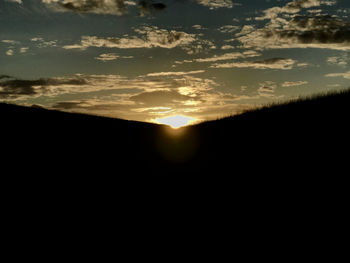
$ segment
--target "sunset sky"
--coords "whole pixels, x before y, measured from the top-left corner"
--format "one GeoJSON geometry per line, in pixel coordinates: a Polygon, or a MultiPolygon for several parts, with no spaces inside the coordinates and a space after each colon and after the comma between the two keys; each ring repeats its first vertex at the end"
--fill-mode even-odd
{"type": "Polygon", "coordinates": [[[0,101],[25,105],[36,105],[51,109],[88,113],[126,119],[156,122],[165,117],[183,115],[189,120],[205,120],[235,114],[254,106],[322,92],[350,88],[350,0],[344,0],[127,0],[0,0],[0,101]]]}

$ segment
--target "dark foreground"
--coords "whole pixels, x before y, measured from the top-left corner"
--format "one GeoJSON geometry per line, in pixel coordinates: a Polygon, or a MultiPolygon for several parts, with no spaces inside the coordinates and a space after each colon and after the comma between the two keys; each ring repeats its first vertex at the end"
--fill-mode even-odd
{"type": "MultiPolygon", "coordinates": [[[[114,239],[122,243],[131,256],[136,253],[132,242],[139,242],[145,249],[147,244],[154,246],[150,238],[156,237],[163,246],[169,248],[168,239],[179,238],[177,244],[187,244],[191,251],[195,242],[190,235],[199,240],[199,244],[231,251],[233,245],[226,238],[231,238],[242,246],[244,257],[253,255],[260,258],[266,253],[280,259],[280,254],[285,258],[296,257],[304,251],[325,257],[324,252],[329,250],[333,242],[338,250],[343,244],[336,243],[332,233],[343,233],[348,196],[348,188],[350,132],[349,123],[350,92],[271,107],[216,121],[204,123],[169,134],[166,127],[150,124],[0,104],[1,133],[1,190],[4,227],[10,234],[6,241],[11,244],[11,240],[20,241],[29,249],[34,237],[39,237],[50,257],[62,254],[61,246],[57,246],[58,252],[50,252],[54,246],[49,240],[65,245],[69,243],[74,251],[78,246],[93,245],[92,250],[99,246],[115,249],[114,239]],[[266,241],[274,239],[274,246],[266,241]],[[312,244],[318,250],[309,250],[312,244]]],[[[168,253],[167,257],[179,254],[177,251],[168,253]]],[[[216,261],[221,253],[214,253],[216,261]]],[[[333,260],[336,253],[329,253],[333,260]]],[[[91,255],[84,250],[83,255],[91,255]]]]}
{"type": "Polygon", "coordinates": [[[348,169],[348,159],[350,146],[349,131],[350,92],[335,94],[283,104],[245,113],[241,115],[201,124],[178,130],[172,130],[164,126],[152,124],[53,111],[42,109],[0,104],[1,133],[2,145],[1,150],[3,167],[9,168],[5,174],[24,177],[36,175],[52,182],[56,180],[104,180],[108,181],[112,178],[118,180],[144,178],[154,175],[188,180],[190,178],[216,180],[224,179],[234,181],[249,180],[266,182],[280,180],[286,183],[296,180],[324,180],[347,173],[342,169],[348,169]]]}

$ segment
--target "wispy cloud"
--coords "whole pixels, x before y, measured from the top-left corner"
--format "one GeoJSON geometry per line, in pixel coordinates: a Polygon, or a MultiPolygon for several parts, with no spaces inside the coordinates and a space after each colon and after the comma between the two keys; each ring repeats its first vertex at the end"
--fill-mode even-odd
{"type": "Polygon", "coordinates": [[[221,26],[218,30],[222,33],[231,33],[236,31],[240,29],[240,26],[232,25],[224,25],[226,26],[221,26]]]}
{"type": "Polygon", "coordinates": [[[14,40],[4,39],[6,40],[1,40],[1,42],[6,44],[13,45],[17,45],[21,44],[21,42],[14,40]]]}
{"type": "Polygon", "coordinates": [[[350,71],[343,73],[333,73],[327,74],[324,76],[329,77],[342,77],[346,79],[350,79],[350,71]]]}
{"type": "Polygon", "coordinates": [[[134,30],[137,34],[136,36],[124,37],[107,37],[107,38],[95,36],[83,36],[79,44],[67,45],[63,46],[64,49],[77,49],[84,50],[90,47],[99,47],[114,48],[125,49],[148,48],[152,48],[157,47],[170,49],[176,47],[189,45],[195,41],[196,41],[196,37],[194,34],[190,34],[180,31],[160,29],[155,26],[151,27],[144,27],[134,30]]]}
{"type": "Polygon", "coordinates": [[[213,10],[220,8],[232,8],[235,6],[240,6],[241,4],[233,2],[232,0],[197,0],[195,1],[201,5],[209,7],[212,11],[213,10]]]}
{"type": "Polygon", "coordinates": [[[89,13],[102,14],[121,15],[126,13],[126,6],[123,0],[43,0],[41,1],[53,10],[61,12],[67,11],[79,13],[89,13]]]}
{"type": "Polygon", "coordinates": [[[97,57],[94,58],[97,60],[99,60],[104,62],[111,61],[119,59],[129,59],[134,57],[132,56],[120,56],[115,53],[105,53],[101,54],[97,57]]]}
{"type": "Polygon", "coordinates": [[[212,62],[229,60],[233,60],[241,58],[247,58],[261,56],[261,54],[255,51],[251,50],[252,51],[246,51],[242,53],[240,52],[226,53],[222,55],[215,55],[211,57],[207,58],[202,58],[196,59],[193,61],[198,62],[212,62]]]}
{"type": "Polygon", "coordinates": [[[6,51],[6,55],[11,56],[12,56],[14,55],[14,51],[11,49],[10,49],[6,51]]]}
{"type": "Polygon", "coordinates": [[[7,0],[5,1],[17,3],[19,4],[22,4],[22,0],[7,0]]]}
{"type": "Polygon", "coordinates": [[[277,88],[277,84],[273,81],[266,81],[264,82],[259,84],[258,93],[261,97],[273,97],[276,95],[274,94],[277,88]]]}
{"type": "Polygon", "coordinates": [[[255,18],[258,20],[270,20],[264,27],[253,30],[250,28],[245,33],[243,31],[236,35],[245,48],[264,49],[306,48],[332,49],[335,50],[350,50],[350,24],[348,21],[326,15],[322,15],[318,13],[312,13],[308,15],[300,15],[299,12],[303,9],[325,5],[334,5],[336,1],[310,0],[294,0],[281,7],[273,7],[264,11],[264,16],[255,18]]]}
{"type": "Polygon", "coordinates": [[[235,36],[238,37],[244,35],[245,35],[252,32],[256,29],[255,26],[251,25],[244,25],[239,33],[236,33],[235,36]]]}
{"type": "Polygon", "coordinates": [[[20,41],[8,39],[3,39],[5,40],[1,40],[0,43],[5,43],[3,44],[7,45],[7,51],[4,53],[8,56],[12,56],[16,54],[17,53],[23,54],[27,52],[29,48],[30,47],[21,47],[22,43],[20,41]]]}
{"type": "Polygon", "coordinates": [[[21,47],[19,51],[19,52],[23,54],[24,54],[25,52],[26,54],[29,49],[29,47],[21,47]]]}
{"type": "Polygon", "coordinates": [[[293,81],[285,81],[287,82],[284,82],[280,85],[283,87],[291,87],[300,86],[308,84],[308,81],[297,81],[291,82],[293,81]]]}
{"type": "Polygon", "coordinates": [[[350,59],[347,55],[343,55],[345,56],[335,56],[329,57],[327,58],[327,62],[332,65],[345,66],[349,63],[350,59]]]}
{"type": "Polygon", "coordinates": [[[241,62],[217,64],[213,64],[210,68],[244,68],[263,69],[274,69],[285,70],[289,70],[293,68],[296,62],[296,61],[292,59],[280,58],[271,58],[273,59],[268,59],[264,60],[249,62],[241,62]]]}
{"type": "Polygon", "coordinates": [[[205,70],[196,70],[198,71],[181,72],[163,72],[151,73],[147,74],[148,77],[165,76],[182,76],[187,75],[200,74],[205,72],[205,70]]]}
{"type": "Polygon", "coordinates": [[[235,49],[235,47],[230,45],[224,45],[220,48],[223,50],[235,49]]]}
{"type": "Polygon", "coordinates": [[[57,42],[59,41],[55,40],[45,40],[44,38],[40,37],[35,37],[30,39],[31,42],[35,43],[38,48],[55,47],[57,47],[57,42]]]}

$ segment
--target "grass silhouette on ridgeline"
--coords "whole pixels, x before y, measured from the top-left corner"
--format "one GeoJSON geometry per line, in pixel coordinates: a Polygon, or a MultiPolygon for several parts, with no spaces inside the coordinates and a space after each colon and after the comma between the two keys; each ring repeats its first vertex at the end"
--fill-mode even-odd
{"type": "Polygon", "coordinates": [[[349,146],[349,136],[350,90],[340,91],[290,101],[285,103],[265,106],[259,109],[248,111],[242,114],[200,124],[196,128],[202,135],[202,141],[204,141],[203,158],[206,158],[207,152],[214,152],[218,154],[208,154],[214,161],[227,168],[227,165],[235,160],[240,169],[248,171],[261,168],[260,173],[266,172],[275,174],[294,171],[294,174],[303,172],[316,173],[324,168],[324,171],[335,172],[346,162],[347,154],[341,150],[349,146]],[[225,153],[231,152],[231,155],[225,153]]]}
{"type": "Polygon", "coordinates": [[[154,175],[198,176],[210,178],[224,176],[237,180],[251,176],[258,178],[281,178],[284,174],[294,175],[288,179],[293,180],[305,173],[316,176],[321,172],[331,174],[335,173],[345,166],[348,158],[349,142],[349,134],[350,90],[291,101],[287,103],[266,106],[256,110],[251,110],[242,114],[179,129],[177,134],[168,133],[166,127],[161,125],[48,110],[35,107],[27,107],[5,104],[0,104],[1,136],[3,143],[2,152],[5,156],[4,163],[14,171],[25,168],[28,173],[49,174],[54,171],[64,175],[73,174],[79,178],[88,172],[118,178],[154,175]]]}

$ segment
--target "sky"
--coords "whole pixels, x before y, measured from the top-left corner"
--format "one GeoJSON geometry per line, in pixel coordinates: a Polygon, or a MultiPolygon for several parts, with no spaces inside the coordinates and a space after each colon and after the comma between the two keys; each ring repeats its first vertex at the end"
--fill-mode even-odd
{"type": "Polygon", "coordinates": [[[4,102],[74,112],[78,112],[134,120],[160,123],[168,117],[181,116],[188,122],[207,120],[238,114],[253,107],[350,87],[350,0],[142,0],[0,0],[0,102],[4,102]]]}

